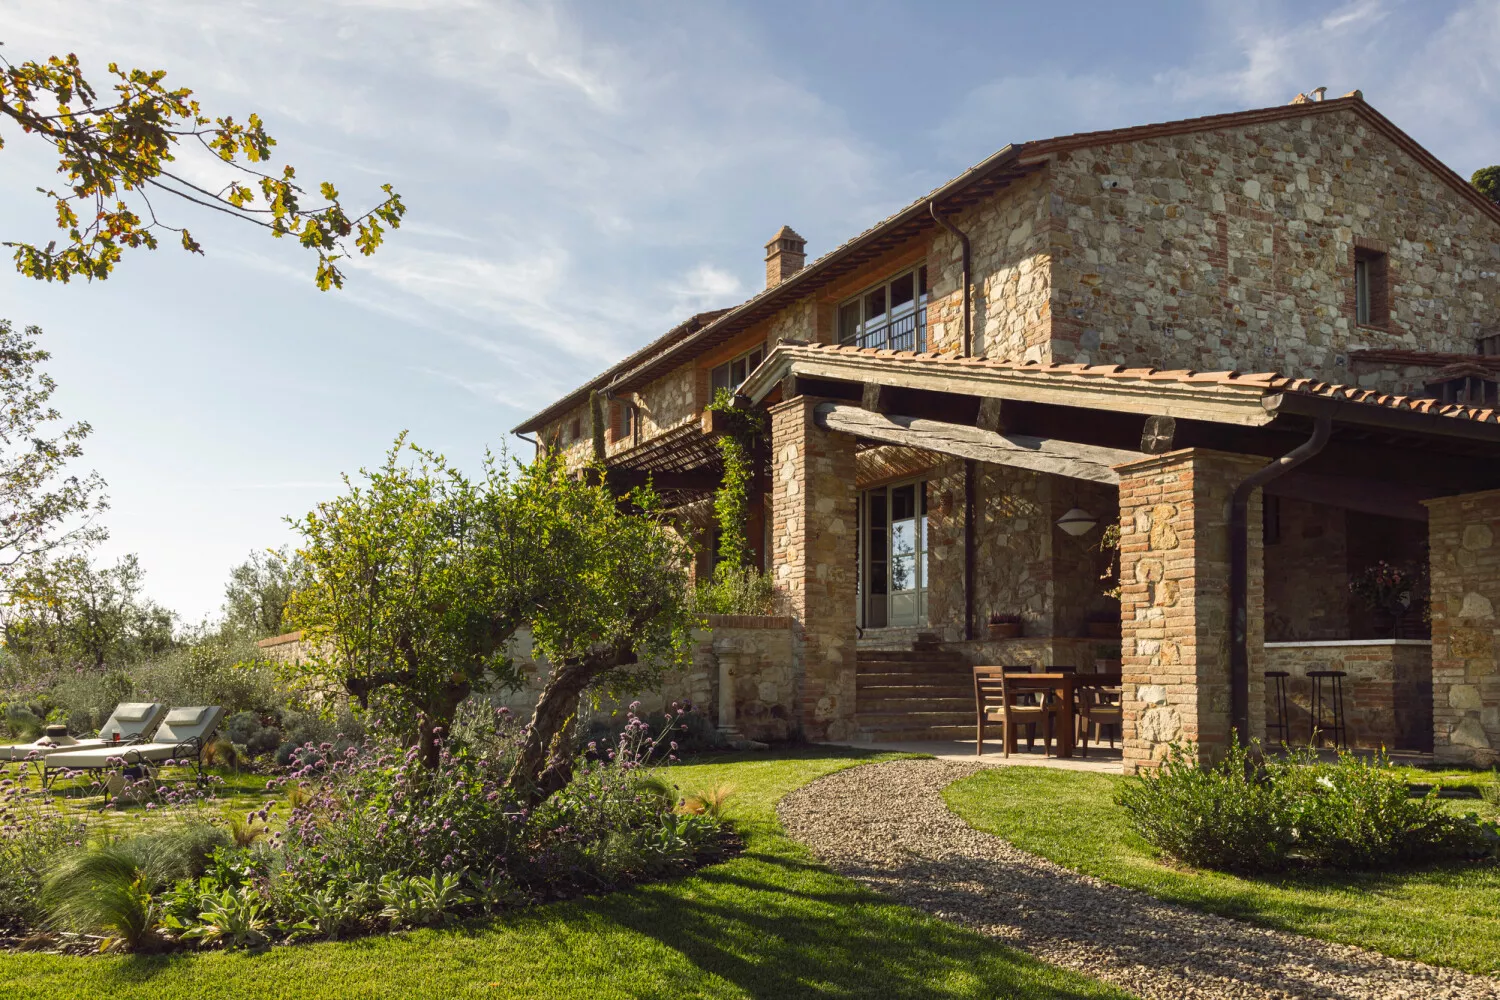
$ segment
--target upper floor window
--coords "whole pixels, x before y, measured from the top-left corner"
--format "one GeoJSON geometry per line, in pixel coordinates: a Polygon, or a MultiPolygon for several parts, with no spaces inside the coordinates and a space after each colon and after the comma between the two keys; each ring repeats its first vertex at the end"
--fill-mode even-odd
{"type": "Polygon", "coordinates": [[[1355,248],[1355,320],[1358,325],[1382,327],[1388,325],[1389,315],[1388,286],[1388,254],[1366,248],[1355,248]]]}
{"type": "Polygon", "coordinates": [[[1476,339],[1474,353],[1486,356],[1500,355],[1500,334],[1492,334],[1476,339]]]}
{"type": "Polygon", "coordinates": [[[629,439],[634,432],[635,414],[635,405],[627,400],[613,400],[611,404],[613,439],[619,441],[629,439]]]}
{"type": "Polygon", "coordinates": [[[926,346],[927,267],[919,266],[870,289],[840,306],[838,316],[838,339],[840,344],[893,350],[924,351],[926,346]]]}
{"type": "Polygon", "coordinates": [[[759,365],[764,360],[765,352],[764,345],[758,345],[751,350],[712,370],[711,379],[712,392],[716,395],[721,388],[733,393],[759,365]]]}

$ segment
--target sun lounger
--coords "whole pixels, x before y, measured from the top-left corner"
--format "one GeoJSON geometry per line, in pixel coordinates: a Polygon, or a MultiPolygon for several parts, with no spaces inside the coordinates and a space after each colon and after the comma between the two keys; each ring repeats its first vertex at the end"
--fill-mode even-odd
{"type": "Polygon", "coordinates": [[[204,748],[217,730],[224,716],[224,709],[218,706],[176,707],[167,713],[151,742],[108,746],[55,753],[43,758],[44,784],[48,779],[48,773],[69,770],[101,770],[122,764],[127,767],[143,764],[160,764],[170,760],[180,762],[194,761],[201,773],[201,756],[204,748]]]}
{"type": "Polygon", "coordinates": [[[0,761],[30,762],[60,752],[82,751],[116,745],[126,745],[145,742],[152,736],[167,711],[167,706],[157,703],[119,703],[95,738],[75,739],[63,733],[50,732],[56,727],[48,727],[49,733],[38,740],[28,744],[0,745],[0,761]]]}

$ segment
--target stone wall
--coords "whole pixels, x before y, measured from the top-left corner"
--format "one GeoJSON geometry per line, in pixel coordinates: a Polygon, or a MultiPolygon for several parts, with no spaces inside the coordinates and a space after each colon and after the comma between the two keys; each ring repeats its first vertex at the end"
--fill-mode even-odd
{"type": "MultiPolygon", "coordinates": [[[[970,238],[972,277],[975,293],[971,319],[975,354],[1004,359],[1042,360],[1050,326],[1049,231],[1053,221],[1048,194],[1047,172],[1042,170],[968,210],[957,213],[948,221],[970,238]]],[[[928,318],[928,350],[951,353],[962,350],[962,250],[960,242],[945,230],[935,232],[928,257],[929,295],[928,318]]]]}
{"type": "MultiPolygon", "coordinates": [[[[1117,603],[1103,594],[1109,585],[1100,579],[1110,560],[1098,547],[1102,531],[1117,517],[1117,495],[1114,487],[982,462],[977,466],[975,592],[976,629],[982,630],[991,613],[1022,615],[1027,632],[1038,635],[1078,636],[1085,634],[1085,623],[1092,614],[1116,613],[1117,603]],[[1056,521],[1072,507],[1081,507],[1099,519],[1096,527],[1082,536],[1071,536],[1056,527],[1056,521]]],[[[963,462],[948,460],[934,470],[928,488],[929,532],[929,627],[950,641],[963,638],[964,593],[963,588],[963,462]]]]}
{"type": "Polygon", "coordinates": [[[800,714],[805,736],[813,741],[846,739],[854,735],[855,693],[855,608],[857,581],[855,533],[857,529],[854,438],[818,428],[811,417],[819,398],[799,396],[771,408],[772,478],[772,557],[777,584],[785,593],[799,628],[800,714]]]}
{"type": "Polygon", "coordinates": [[[1490,766],[1500,763],[1500,673],[1497,669],[1496,644],[1500,629],[1495,610],[1500,601],[1500,547],[1495,536],[1500,523],[1500,490],[1428,501],[1431,584],[1434,751],[1439,760],[1490,766]]]}
{"type": "MultiPolygon", "coordinates": [[[[661,714],[675,705],[690,705],[717,726],[727,717],[741,735],[755,741],[782,742],[799,738],[793,623],[790,618],[753,616],[709,616],[706,627],[693,633],[688,661],[664,673],[660,683],[634,697],[643,713],[661,714]],[[732,702],[723,697],[726,679],[734,695],[732,702]]],[[[528,633],[522,633],[512,642],[511,653],[526,682],[516,691],[493,693],[492,700],[509,708],[520,720],[529,719],[547,678],[548,665],[536,656],[528,633]]],[[[583,711],[590,722],[621,721],[625,706],[608,700],[583,711]]]]}
{"type": "Polygon", "coordinates": [[[1346,568],[1348,557],[1345,510],[1277,497],[1274,502],[1279,510],[1279,538],[1265,543],[1265,625],[1267,641],[1328,640],[1351,638],[1346,568]]]}
{"type": "MultiPolygon", "coordinates": [[[[1349,383],[1348,351],[1358,348],[1401,348],[1469,353],[1475,337],[1493,325],[1500,294],[1500,226],[1348,109],[1302,118],[1083,149],[1059,156],[1053,166],[1053,196],[1065,218],[1052,243],[1052,326],[1047,361],[1110,362],[1173,368],[1263,370],[1349,383]],[[1356,325],[1353,314],[1353,256],[1357,245],[1389,253],[1390,320],[1384,327],[1356,325]]],[[[1380,385],[1381,372],[1357,375],[1360,385],[1380,385]]]]}
{"type": "Polygon", "coordinates": [[[1057,666],[1067,666],[1083,673],[1095,672],[1097,661],[1118,659],[1118,645],[1110,641],[1078,637],[1022,637],[998,640],[981,639],[947,643],[944,648],[961,653],[971,666],[1022,666],[1031,668],[1057,666]]]}
{"type": "MultiPolygon", "coordinates": [[[[1287,741],[1293,745],[1306,743],[1311,733],[1311,682],[1306,673],[1310,670],[1343,670],[1349,675],[1343,680],[1348,745],[1373,749],[1428,751],[1432,750],[1432,643],[1422,640],[1347,640],[1306,643],[1266,642],[1266,670],[1287,671],[1287,702],[1290,731],[1287,741]]],[[[1265,711],[1268,724],[1277,713],[1273,684],[1268,681],[1265,690],[1265,711]]],[[[1332,691],[1324,680],[1325,698],[1332,691]]],[[[1325,719],[1332,711],[1325,708],[1325,719]]]]}
{"type": "Polygon", "coordinates": [[[673,371],[645,385],[636,395],[639,426],[638,441],[644,441],[661,433],[698,419],[707,403],[706,380],[700,379],[698,370],[692,364],[673,371]]]}
{"type": "MultiPolygon", "coordinates": [[[[1171,741],[1195,741],[1206,759],[1221,754],[1228,741],[1231,720],[1228,581],[1228,502],[1234,486],[1262,464],[1261,460],[1200,449],[1185,449],[1120,466],[1121,548],[1121,590],[1124,762],[1127,773],[1162,760],[1171,741]]],[[[1260,732],[1263,719],[1263,598],[1259,493],[1250,504],[1248,624],[1250,733],[1260,732]]]]}

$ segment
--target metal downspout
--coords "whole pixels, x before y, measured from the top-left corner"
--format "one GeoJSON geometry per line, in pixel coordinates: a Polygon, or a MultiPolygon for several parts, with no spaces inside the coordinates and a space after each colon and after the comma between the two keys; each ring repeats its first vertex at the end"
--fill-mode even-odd
{"type": "MultiPolygon", "coordinates": [[[[965,461],[964,472],[964,590],[965,612],[964,634],[966,641],[976,638],[974,598],[976,568],[975,503],[977,464],[973,459],[965,461]]],[[[929,211],[933,219],[960,242],[962,251],[962,357],[972,356],[972,338],[971,321],[972,303],[971,246],[969,237],[937,213],[935,201],[929,201],[929,211]]]]}
{"type": "Polygon", "coordinates": [[[1230,504],[1230,606],[1231,636],[1230,657],[1231,691],[1231,721],[1242,747],[1250,744],[1249,707],[1248,592],[1248,504],[1253,491],[1278,478],[1320,453],[1330,438],[1332,422],[1329,417],[1316,417],[1312,436],[1304,443],[1253,473],[1235,487],[1230,504]]]}
{"type": "Polygon", "coordinates": [[[535,450],[535,455],[540,455],[542,448],[541,442],[538,439],[532,438],[518,431],[513,431],[514,436],[525,442],[532,444],[535,450]]]}

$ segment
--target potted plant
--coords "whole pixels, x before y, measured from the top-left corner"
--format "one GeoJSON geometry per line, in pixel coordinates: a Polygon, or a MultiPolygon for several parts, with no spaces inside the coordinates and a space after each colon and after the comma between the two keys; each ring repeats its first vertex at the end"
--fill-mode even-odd
{"type": "Polygon", "coordinates": [[[1425,584],[1425,567],[1400,566],[1381,560],[1356,574],[1349,582],[1349,591],[1373,612],[1379,627],[1393,638],[1403,637],[1406,618],[1414,612],[1419,619],[1422,615],[1424,602],[1421,595],[1425,584]]]}
{"type": "Polygon", "coordinates": [[[989,617],[987,626],[989,638],[993,640],[1014,638],[1022,636],[1023,622],[1021,616],[1014,614],[1008,614],[992,613],[989,617]]]}

